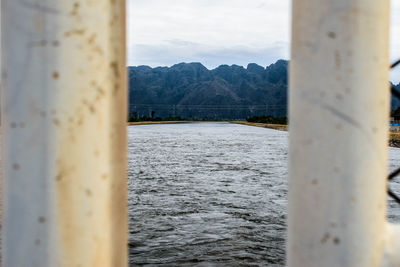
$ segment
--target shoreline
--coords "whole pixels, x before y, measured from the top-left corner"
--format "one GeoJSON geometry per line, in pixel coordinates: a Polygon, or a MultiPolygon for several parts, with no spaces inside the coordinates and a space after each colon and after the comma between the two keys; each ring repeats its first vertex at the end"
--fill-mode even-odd
{"type": "Polygon", "coordinates": [[[243,121],[231,121],[231,123],[238,124],[242,125],[259,127],[272,129],[275,130],[284,131],[288,131],[288,125],[281,124],[277,124],[259,123],[243,121]]]}
{"type": "Polygon", "coordinates": [[[185,121],[150,121],[132,122],[127,122],[127,126],[136,126],[145,125],[164,124],[171,124],[188,123],[203,123],[218,122],[235,123],[234,121],[201,121],[203,120],[196,121],[192,121],[189,120],[185,121]]]}
{"type": "Polygon", "coordinates": [[[273,130],[287,131],[287,125],[279,124],[256,123],[244,121],[191,121],[187,120],[189,121],[151,121],[131,122],[127,122],[127,126],[135,126],[146,125],[165,124],[169,124],[190,123],[200,123],[219,122],[223,122],[236,124],[249,126],[253,126],[266,128],[275,129],[273,130]]]}
{"type": "MultiPolygon", "coordinates": [[[[271,124],[261,123],[255,123],[244,121],[239,121],[237,122],[231,122],[233,123],[250,126],[261,127],[266,128],[283,131],[288,131],[288,125],[271,124]]],[[[391,147],[400,148],[400,132],[389,131],[389,146],[391,147]]]]}
{"type": "Polygon", "coordinates": [[[191,123],[195,121],[143,121],[141,122],[127,122],[127,126],[132,126],[145,125],[162,124],[170,124],[187,123],[191,123]]]}
{"type": "MultiPolygon", "coordinates": [[[[242,121],[225,121],[223,122],[227,122],[235,124],[265,128],[281,131],[288,131],[288,125],[280,124],[275,124],[261,123],[242,121]]],[[[160,124],[169,124],[190,123],[213,122],[217,122],[215,121],[144,121],[142,122],[129,122],[128,121],[127,126],[149,125],[160,124]]],[[[400,132],[396,132],[390,131],[389,134],[389,146],[391,147],[400,148],[400,132]]]]}
{"type": "Polygon", "coordinates": [[[400,148],[400,132],[396,132],[390,131],[389,134],[389,145],[392,147],[400,148]]]}

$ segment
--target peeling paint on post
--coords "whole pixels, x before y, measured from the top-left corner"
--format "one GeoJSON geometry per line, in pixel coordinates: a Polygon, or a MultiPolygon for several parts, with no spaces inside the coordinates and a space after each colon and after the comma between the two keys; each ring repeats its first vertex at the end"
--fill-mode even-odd
{"type": "Polygon", "coordinates": [[[293,0],[292,56],[290,64],[290,137],[288,231],[288,265],[301,267],[340,266],[381,266],[383,262],[389,266],[400,266],[393,256],[400,237],[391,225],[386,222],[386,200],[388,143],[389,89],[389,0],[376,1],[372,0],[293,0]]]}
{"type": "Polygon", "coordinates": [[[4,266],[125,266],[127,262],[126,169],[126,121],[125,0],[56,0],[26,1],[4,0],[2,6],[4,56],[2,101],[4,156],[3,171],[5,175],[5,214],[3,240],[4,266]]]}

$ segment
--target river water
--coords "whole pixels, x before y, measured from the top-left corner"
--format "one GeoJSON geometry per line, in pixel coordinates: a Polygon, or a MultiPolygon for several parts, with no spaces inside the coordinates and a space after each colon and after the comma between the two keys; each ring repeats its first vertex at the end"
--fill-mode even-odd
{"type": "MultiPolygon", "coordinates": [[[[287,166],[288,136],[287,132],[227,123],[187,123],[183,124],[148,125],[128,127],[129,174],[128,178],[129,196],[129,257],[131,265],[196,266],[284,266],[286,225],[287,166]]],[[[400,206],[390,200],[389,205],[389,220],[400,221],[400,206]]],[[[400,149],[390,148],[390,169],[400,165],[400,149]]],[[[400,192],[400,184],[395,182],[391,185],[395,191],[400,192]]]]}

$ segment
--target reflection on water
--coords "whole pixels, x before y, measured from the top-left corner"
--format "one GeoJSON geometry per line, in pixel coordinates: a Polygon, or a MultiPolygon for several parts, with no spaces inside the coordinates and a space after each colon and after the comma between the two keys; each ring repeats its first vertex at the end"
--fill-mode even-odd
{"type": "MultiPolygon", "coordinates": [[[[128,127],[129,141],[129,247],[130,261],[131,265],[148,264],[164,264],[168,266],[259,266],[284,266],[286,225],[287,163],[287,133],[268,129],[224,123],[190,123],[186,124],[152,125],[128,127]]],[[[396,204],[390,203],[392,208],[389,213],[392,220],[398,220],[400,212],[396,204]]],[[[400,160],[400,149],[391,149],[391,158],[400,160]]]]}

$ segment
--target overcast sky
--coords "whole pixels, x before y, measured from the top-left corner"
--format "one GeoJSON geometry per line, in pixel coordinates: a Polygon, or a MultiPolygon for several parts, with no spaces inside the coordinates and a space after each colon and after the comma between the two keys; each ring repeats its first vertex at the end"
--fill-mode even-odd
{"type": "MultiPolygon", "coordinates": [[[[182,62],[200,62],[210,69],[222,64],[235,64],[245,66],[251,61],[265,67],[279,59],[289,59],[290,0],[127,0],[128,14],[128,65],[170,66],[182,62]]],[[[392,0],[391,59],[400,58],[400,0],[392,0]]],[[[400,69],[394,73],[393,80],[400,81],[400,69]]]]}

